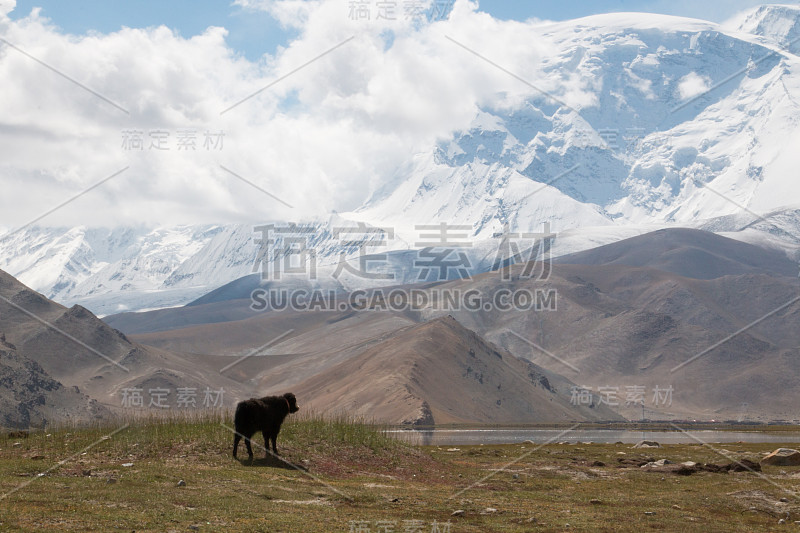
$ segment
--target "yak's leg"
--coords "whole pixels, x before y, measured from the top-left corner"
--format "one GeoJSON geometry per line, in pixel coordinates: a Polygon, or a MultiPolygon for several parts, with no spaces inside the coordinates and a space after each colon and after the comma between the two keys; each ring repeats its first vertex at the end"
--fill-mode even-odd
{"type": "Polygon", "coordinates": [[[273,453],[278,456],[278,452],[276,446],[277,433],[274,433],[270,436],[272,445],[273,453]]]}
{"type": "Polygon", "coordinates": [[[236,458],[237,456],[237,451],[239,443],[242,437],[240,433],[236,432],[234,436],[233,453],[233,457],[236,458]]]}
{"type": "Polygon", "coordinates": [[[262,433],[264,440],[265,454],[265,458],[267,458],[270,456],[269,447],[269,433],[266,431],[262,431],[262,433]]]}
{"type": "Polygon", "coordinates": [[[245,436],[244,440],[248,454],[249,460],[252,461],[253,459],[253,454],[251,446],[251,441],[250,437],[245,436]]]}

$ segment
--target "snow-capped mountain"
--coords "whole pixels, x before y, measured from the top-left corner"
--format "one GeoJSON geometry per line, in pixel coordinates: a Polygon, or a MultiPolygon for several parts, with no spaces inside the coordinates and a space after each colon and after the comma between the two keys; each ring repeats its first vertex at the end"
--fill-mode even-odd
{"type": "MultiPolygon", "coordinates": [[[[578,80],[593,103],[577,110],[559,106],[543,94],[511,107],[483,108],[468,131],[459,132],[400,170],[393,185],[382,190],[352,216],[383,224],[426,223],[440,218],[474,223],[478,234],[497,232],[505,221],[524,227],[548,219],[558,228],[634,223],[696,224],[700,221],[743,212],[742,205],[760,214],[783,207],[800,197],[800,183],[788,176],[800,161],[795,145],[800,141],[800,58],[763,39],[697,21],[663,16],[625,14],[596,16],[541,28],[544,37],[554,42],[563,53],[544,62],[547,75],[578,80]]],[[[784,35],[765,23],[775,17],[782,29],[790,12],[800,25],[800,10],[779,7],[758,9],[760,35],[784,35]]]]}
{"type": "Polygon", "coordinates": [[[725,24],[726,27],[734,29],[750,34],[762,36],[779,45],[786,50],[794,54],[800,53],[800,5],[765,5],[744,12],[739,16],[725,24]]]}
{"type": "Polygon", "coordinates": [[[137,308],[167,306],[203,294],[215,274],[222,277],[242,275],[243,269],[237,270],[237,254],[233,252],[226,256],[227,248],[218,246],[219,240],[239,250],[229,228],[218,226],[186,226],[151,230],[140,228],[46,228],[34,227],[0,238],[0,269],[11,272],[47,296],[69,304],[84,303],[105,313],[126,310],[130,304],[137,308]],[[193,268],[192,258],[214,256],[217,269],[208,260],[203,267],[193,268]],[[229,269],[222,273],[217,270],[227,265],[229,269]],[[211,253],[204,251],[209,246],[211,253]]]}
{"type": "MultiPolygon", "coordinates": [[[[554,254],[570,253],[666,226],[691,226],[782,249],[797,260],[800,256],[800,181],[794,178],[800,157],[800,7],[762,6],[723,26],[697,20],[647,14],[612,14],[532,27],[530,39],[548,41],[557,52],[543,61],[541,75],[557,91],[547,94],[535,91],[521,102],[500,94],[494,102],[483,102],[470,126],[409,159],[355,212],[321,218],[306,225],[321,263],[330,270],[340,254],[335,228],[361,222],[395,231],[385,250],[419,249],[417,226],[444,223],[470,226],[475,266],[489,267],[493,240],[506,226],[514,231],[539,231],[546,222],[557,235],[554,254]],[[562,104],[571,92],[581,91],[583,105],[572,107],[562,104]]],[[[100,314],[182,304],[252,271],[258,252],[253,225],[210,225],[155,229],[29,228],[0,241],[0,268],[61,303],[79,303],[100,314]]],[[[398,251],[390,266],[397,273],[409,268],[408,260],[398,251]]],[[[465,51],[464,61],[476,61],[476,68],[495,68],[465,51]]]]}

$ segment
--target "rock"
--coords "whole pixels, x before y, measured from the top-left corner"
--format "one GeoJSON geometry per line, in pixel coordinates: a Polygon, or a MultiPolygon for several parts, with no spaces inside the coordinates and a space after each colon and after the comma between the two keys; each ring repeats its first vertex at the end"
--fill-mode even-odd
{"type": "Polygon", "coordinates": [[[519,479],[519,474],[515,473],[513,474],[512,475],[512,479],[519,479]]]}
{"type": "Polygon", "coordinates": [[[676,504],[674,504],[673,503],[672,508],[676,510],[681,510],[682,508],[682,507],[676,504]]]}
{"type": "Polygon", "coordinates": [[[783,503],[787,503],[789,502],[788,498],[784,497],[781,497],[779,501],[783,503]]]}
{"type": "Polygon", "coordinates": [[[699,471],[699,468],[694,463],[691,467],[686,464],[682,464],[673,472],[678,475],[688,476],[693,474],[699,471]]]}
{"type": "Polygon", "coordinates": [[[117,481],[117,479],[113,477],[109,477],[106,482],[106,484],[115,484],[117,481]]]}
{"type": "Polygon", "coordinates": [[[643,513],[646,515],[649,516],[653,516],[657,513],[651,511],[647,511],[643,513]]]}
{"type": "MultiPolygon", "coordinates": [[[[679,464],[673,464],[670,460],[664,459],[657,461],[642,462],[641,467],[649,471],[673,473],[679,475],[686,476],[701,472],[721,473],[734,472],[761,472],[761,466],[753,461],[746,459],[724,465],[719,465],[710,463],[702,464],[689,461],[679,464]]],[[[623,464],[627,463],[632,466],[632,462],[625,460],[623,464]]]]}
{"type": "Polygon", "coordinates": [[[82,474],[84,477],[88,477],[91,476],[91,469],[84,469],[86,470],[82,470],[82,474]]]}
{"type": "Polygon", "coordinates": [[[602,501],[599,499],[595,498],[590,500],[590,503],[593,504],[597,505],[602,504],[602,501]]]}
{"type": "Polygon", "coordinates": [[[177,487],[182,487],[186,486],[186,482],[183,480],[179,480],[177,484],[177,487]]]}
{"type": "Polygon", "coordinates": [[[800,451],[787,448],[779,448],[769,454],[761,460],[761,465],[784,466],[800,466],[800,451]]]}
{"type": "Polygon", "coordinates": [[[487,507],[479,514],[484,515],[485,515],[497,513],[498,510],[495,508],[487,507]]]}
{"type": "Polygon", "coordinates": [[[657,442],[655,441],[643,440],[634,445],[634,448],[659,448],[662,446],[657,442]]]}
{"type": "Polygon", "coordinates": [[[31,461],[32,460],[41,460],[45,458],[45,456],[44,455],[37,454],[30,456],[31,461]]]}
{"type": "Polygon", "coordinates": [[[595,461],[590,465],[593,467],[605,467],[606,465],[604,462],[600,461],[595,461]]]}
{"type": "Polygon", "coordinates": [[[723,467],[729,471],[736,472],[741,472],[750,471],[761,472],[761,465],[753,461],[746,459],[741,459],[740,461],[731,463],[723,467]]]}
{"type": "Polygon", "coordinates": [[[21,442],[16,442],[11,446],[15,447],[19,447],[21,446],[21,442]]]}
{"type": "Polygon", "coordinates": [[[785,519],[780,519],[778,522],[778,524],[785,524],[785,519]]]}
{"type": "Polygon", "coordinates": [[[120,466],[125,467],[129,467],[133,466],[133,463],[129,462],[130,463],[124,463],[120,466]]]}
{"type": "Polygon", "coordinates": [[[648,462],[645,464],[640,466],[643,468],[648,467],[662,467],[669,464],[672,464],[672,462],[666,459],[660,459],[660,460],[648,462]]]}
{"type": "Polygon", "coordinates": [[[199,526],[195,525],[191,525],[187,527],[189,528],[187,529],[194,530],[199,530],[199,526]]]}
{"type": "Polygon", "coordinates": [[[463,516],[465,515],[465,511],[463,510],[456,510],[450,515],[453,516],[463,516]]]}

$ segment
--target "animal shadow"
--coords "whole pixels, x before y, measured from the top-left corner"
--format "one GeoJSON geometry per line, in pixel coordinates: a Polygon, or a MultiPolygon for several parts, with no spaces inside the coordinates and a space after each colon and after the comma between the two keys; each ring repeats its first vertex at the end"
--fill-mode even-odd
{"type": "Polygon", "coordinates": [[[270,454],[266,457],[256,458],[251,461],[249,458],[237,458],[237,461],[243,466],[259,467],[276,468],[280,468],[290,470],[301,470],[307,473],[308,469],[306,467],[287,460],[283,460],[275,455],[270,454]]]}

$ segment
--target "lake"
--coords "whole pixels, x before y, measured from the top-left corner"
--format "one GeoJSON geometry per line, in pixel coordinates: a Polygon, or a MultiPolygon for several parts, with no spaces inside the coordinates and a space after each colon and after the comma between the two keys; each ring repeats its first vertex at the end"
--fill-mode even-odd
{"type": "Polygon", "coordinates": [[[642,440],[654,440],[662,444],[715,443],[745,442],[752,443],[800,443],[800,433],[779,432],[774,433],[690,429],[685,432],[679,431],[640,431],[609,429],[443,429],[421,430],[395,429],[386,432],[412,444],[443,446],[493,444],[510,444],[531,441],[537,444],[565,442],[575,443],[580,442],[609,443],[620,442],[634,444],[642,440]]]}

